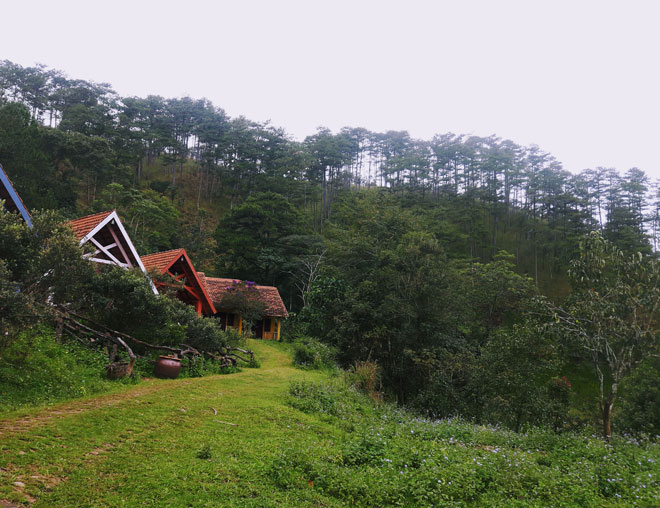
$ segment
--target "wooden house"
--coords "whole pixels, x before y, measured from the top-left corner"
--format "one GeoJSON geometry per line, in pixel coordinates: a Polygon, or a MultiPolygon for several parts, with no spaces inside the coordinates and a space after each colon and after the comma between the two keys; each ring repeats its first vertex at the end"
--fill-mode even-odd
{"type": "MultiPolygon", "coordinates": [[[[104,264],[116,265],[126,269],[136,267],[146,274],[147,271],[131,240],[124,228],[118,216],[116,211],[105,211],[73,220],[68,223],[71,227],[81,246],[88,244],[93,250],[83,255],[89,260],[97,263],[104,264]]],[[[157,294],[156,287],[152,284],[153,290],[157,294]]]]}
{"type": "MultiPolygon", "coordinates": [[[[143,256],[142,261],[147,270],[154,270],[161,274],[167,275],[172,281],[173,287],[175,282],[184,284],[183,289],[177,292],[177,297],[184,302],[194,306],[199,315],[213,316],[217,313],[214,305],[206,290],[185,250],[182,248],[143,256]]],[[[156,287],[168,284],[165,282],[156,282],[156,287]]]]}
{"type": "MultiPolygon", "coordinates": [[[[265,305],[264,317],[256,323],[252,330],[256,338],[271,340],[280,340],[281,320],[288,317],[288,313],[277,287],[254,285],[258,299],[265,305]]],[[[221,320],[223,329],[234,328],[243,333],[243,320],[236,310],[222,304],[226,296],[229,288],[234,287],[239,281],[234,279],[207,277],[201,271],[198,275],[204,284],[217,310],[215,317],[221,320]]]]}
{"type": "Polygon", "coordinates": [[[15,189],[7,174],[6,174],[3,169],[0,165],[0,200],[4,200],[4,206],[8,211],[18,213],[24,220],[31,229],[32,227],[32,222],[30,214],[15,189]]]}

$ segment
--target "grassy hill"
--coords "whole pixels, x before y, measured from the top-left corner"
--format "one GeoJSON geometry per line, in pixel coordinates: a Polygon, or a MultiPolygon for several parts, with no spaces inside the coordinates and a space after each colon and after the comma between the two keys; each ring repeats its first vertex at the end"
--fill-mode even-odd
{"type": "Polygon", "coordinates": [[[456,419],[429,423],[386,405],[379,405],[351,389],[340,377],[316,371],[304,371],[293,368],[287,345],[251,341],[250,347],[260,356],[263,367],[229,375],[175,380],[150,380],[104,395],[6,415],[0,422],[0,505],[48,507],[137,506],[145,507],[268,506],[656,506],[660,503],[659,446],[616,439],[610,446],[595,437],[533,430],[520,435],[493,427],[476,426],[456,419]]]}

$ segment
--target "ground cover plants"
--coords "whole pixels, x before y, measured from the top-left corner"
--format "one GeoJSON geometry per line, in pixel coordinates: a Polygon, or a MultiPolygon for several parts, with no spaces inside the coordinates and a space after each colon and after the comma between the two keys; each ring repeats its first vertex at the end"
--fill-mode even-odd
{"type": "Polygon", "coordinates": [[[171,380],[147,380],[135,386],[123,386],[115,393],[25,412],[19,417],[0,418],[0,499],[40,507],[122,506],[165,507],[395,506],[658,506],[660,491],[658,468],[660,449],[650,441],[636,442],[614,436],[610,444],[595,436],[529,428],[520,433],[456,419],[429,421],[382,403],[355,389],[350,375],[346,381],[323,370],[295,369],[289,344],[250,340],[247,346],[259,356],[262,366],[229,375],[171,380]]]}
{"type": "Polygon", "coordinates": [[[49,404],[70,398],[86,396],[119,389],[123,384],[135,384],[139,377],[129,378],[118,381],[109,381],[105,375],[106,356],[75,343],[69,342],[62,343],[56,340],[54,330],[46,328],[25,329],[10,346],[3,350],[0,356],[0,414],[23,407],[49,404]]]}
{"type": "Polygon", "coordinates": [[[477,425],[458,418],[433,421],[417,417],[387,404],[377,404],[340,380],[319,384],[294,382],[289,388],[289,404],[345,429],[341,439],[333,442],[322,441],[315,445],[304,443],[287,448],[274,462],[272,471],[278,486],[285,489],[306,489],[310,485],[345,503],[360,506],[656,506],[660,501],[660,447],[656,444],[617,437],[609,444],[595,436],[577,433],[557,433],[549,429],[531,427],[520,433],[495,426],[477,425]]]}

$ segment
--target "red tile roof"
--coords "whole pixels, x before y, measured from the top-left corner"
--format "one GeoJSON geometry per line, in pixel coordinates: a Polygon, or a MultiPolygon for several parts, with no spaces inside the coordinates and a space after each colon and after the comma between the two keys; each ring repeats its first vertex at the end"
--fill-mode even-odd
{"type": "MultiPolygon", "coordinates": [[[[259,298],[266,306],[265,315],[273,317],[288,317],[288,313],[277,288],[272,286],[263,286],[257,285],[254,287],[258,290],[259,298]]],[[[206,285],[207,291],[214,303],[218,309],[222,308],[222,299],[228,286],[233,286],[235,279],[206,277],[204,273],[198,272],[199,279],[206,285]]]]}
{"type": "Polygon", "coordinates": [[[156,269],[162,273],[166,271],[185,251],[184,249],[180,248],[167,251],[141,256],[142,263],[148,271],[152,269],[156,269]]]}
{"type": "MultiPolygon", "coordinates": [[[[180,248],[152,254],[140,257],[147,271],[154,269],[159,271],[160,273],[164,273],[181,258],[183,258],[191,276],[186,275],[186,285],[197,287],[201,292],[202,302],[205,307],[205,312],[212,315],[216,313],[212,299],[208,293],[207,288],[203,281],[201,280],[184,248],[180,248]]],[[[184,274],[186,269],[184,267],[184,274]]]]}
{"type": "Polygon", "coordinates": [[[81,240],[95,228],[99,224],[110,215],[113,211],[104,211],[67,222],[72,228],[78,240],[81,240]]]}

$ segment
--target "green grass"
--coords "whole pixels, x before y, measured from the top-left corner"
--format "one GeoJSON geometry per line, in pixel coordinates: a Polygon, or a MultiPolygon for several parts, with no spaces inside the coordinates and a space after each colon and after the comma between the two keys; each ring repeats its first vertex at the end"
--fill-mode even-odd
{"type": "Polygon", "coordinates": [[[323,371],[305,371],[292,367],[290,347],[275,342],[249,341],[261,361],[261,367],[228,375],[170,380],[150,380],[135,386],[121,386],[113,393],[42,408],[0,421],[0,501],[32,502],[35,507],[171,507],[388,506],[658,506],[658,446],[648,443],[637,445],[618,440],[611,447],[596,438],[570,434],[558,436],[541,430],[520,434],[453,420],[435,423],[417,419],[388,406],[377,406],[323,371]]]}
{"type": "Polygon", "coordinates": [[[2,350],[0,357],[0,418],[8,413],[77,397],[83,397],[121,389],[124,384],[135,384],[135,380],[125,379],[118,382],[109,381],[105,376],[106,354],[88,349],[76,343],[56,342],[54,330],[47,328],[37,328],[23,332],[8,348],[2,350]]]}

